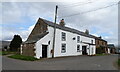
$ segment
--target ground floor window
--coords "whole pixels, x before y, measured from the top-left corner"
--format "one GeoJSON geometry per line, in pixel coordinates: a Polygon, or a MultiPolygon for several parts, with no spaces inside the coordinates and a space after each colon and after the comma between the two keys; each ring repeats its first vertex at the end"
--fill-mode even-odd
{"type": "Polygon", "coordinates": [[[80,52],[80,45],[77,45],[77,52],[80,52]]]}
{"type": "Polygon", "coordinates": [[[61,52],[61,53],[65,53],[66,51],[66,44],[62,44],[61,49],[62,47],[61,52]]]}

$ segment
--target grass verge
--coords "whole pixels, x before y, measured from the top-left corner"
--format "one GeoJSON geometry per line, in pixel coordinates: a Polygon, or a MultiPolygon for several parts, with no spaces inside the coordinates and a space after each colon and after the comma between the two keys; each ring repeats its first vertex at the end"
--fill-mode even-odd
{"type": "Polygon", "coordinates": [[[31,56],[18,55],[16,54],[14,55],[13,55],[7,57],[12,58],[22,60],[29,61],[33,61],[38,60],[38,59],[31,56]]]}
{"type": "Polygon", "coordinates": [[[96,56],[101,56],[108,55],[110,54],[106,54],[102,53],[104,54],[96,54],[96,56]]]}
{"type": "Polygon", "coordinates": [[[11,54],[15,54],[17,52],[5,51],[0,51],[0,55],[6,55],[11,54]]]}
{"type": "Polygon", "coordinates": [[[119,58],[117,62],[119,67],[120,67],[120,60],[119,58]]]}
{"type": "Polygon", "coordinates": [[[2,51],[0,51],[0,55],[2,55],[2,51]]]}

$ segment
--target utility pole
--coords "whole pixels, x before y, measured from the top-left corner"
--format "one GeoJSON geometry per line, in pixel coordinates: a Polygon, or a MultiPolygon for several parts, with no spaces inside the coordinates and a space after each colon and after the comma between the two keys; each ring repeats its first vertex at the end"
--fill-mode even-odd
{"type": "Polygon", "coordinates": [[[55,42],[55,37],[56,29],[56,25],[57,13],[58,6],[56,4],[55,15],[55,19],[54,26],[54,30],[53,41],[53,45],[52,54],[52,58],[54,58],[54,54],[55,42]]]}

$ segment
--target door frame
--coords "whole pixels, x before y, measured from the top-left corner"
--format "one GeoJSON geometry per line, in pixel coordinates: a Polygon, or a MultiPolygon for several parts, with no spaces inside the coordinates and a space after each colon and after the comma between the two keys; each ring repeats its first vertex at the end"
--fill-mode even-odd
{"type": "Polygon", "coordinates": [[[82,55],[88,55],[87,50],[87,45],[82,45],[82,50],[82,55]],[[83,47],[85,47],[85,50],[84,48],[85,52],[85,53],[83,53],[84,51],[83,51],[83,47]]]}
{"type": "Polygon", "coordinates": [[[48,45],[44,44],[42,44],[42,58],[48,58],[48,45]],[[46,46],[46,57],[43,57],[43,46],[46,46]]]}

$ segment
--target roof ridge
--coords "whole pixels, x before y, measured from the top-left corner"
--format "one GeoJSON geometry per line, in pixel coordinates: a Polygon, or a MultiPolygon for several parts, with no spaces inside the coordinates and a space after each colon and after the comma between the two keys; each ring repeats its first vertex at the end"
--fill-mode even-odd
{"type": "MultiPolygon", "coordinates": [[[[93,38],[95,38],[106,41],[107,41],[91,34],[88,35],[84,33],[84,32],[70,27],[65,26],[65,27],[61,27],[59,24],[56,24],[56,27],[61,27],[61,29],[64,29],[66,28],[70,30],[73,30],[73,32],[76,32],[78,34],[78,31],[81,34],[85,36],[88,36],[93,38]]],[[[54,25],[54,22],[42,18],[38,18],[44,21],[45,23],[54,27],[53,25],[54,25]],[[49,24],[50,22],[51,24],[49,24]],[[47,21],[47,22],[46,21],[47,21]],[[53,24],[53,25],[52,24],[53,24]]]]}
{"type": "MultiPolygon", "coordinates": [[[[81,32],[85,34],[85,33],[79,30],[69,27],[65,26],[65,28],[67,28],[75,30],[81,32]]],[[[46,21],[50,22],[54,24],[54,22],[41,18],[38,18],[44,21],[46,21]]],[[[57,24],[55,24],[59,26],[61,25],[57,24]]]]}

